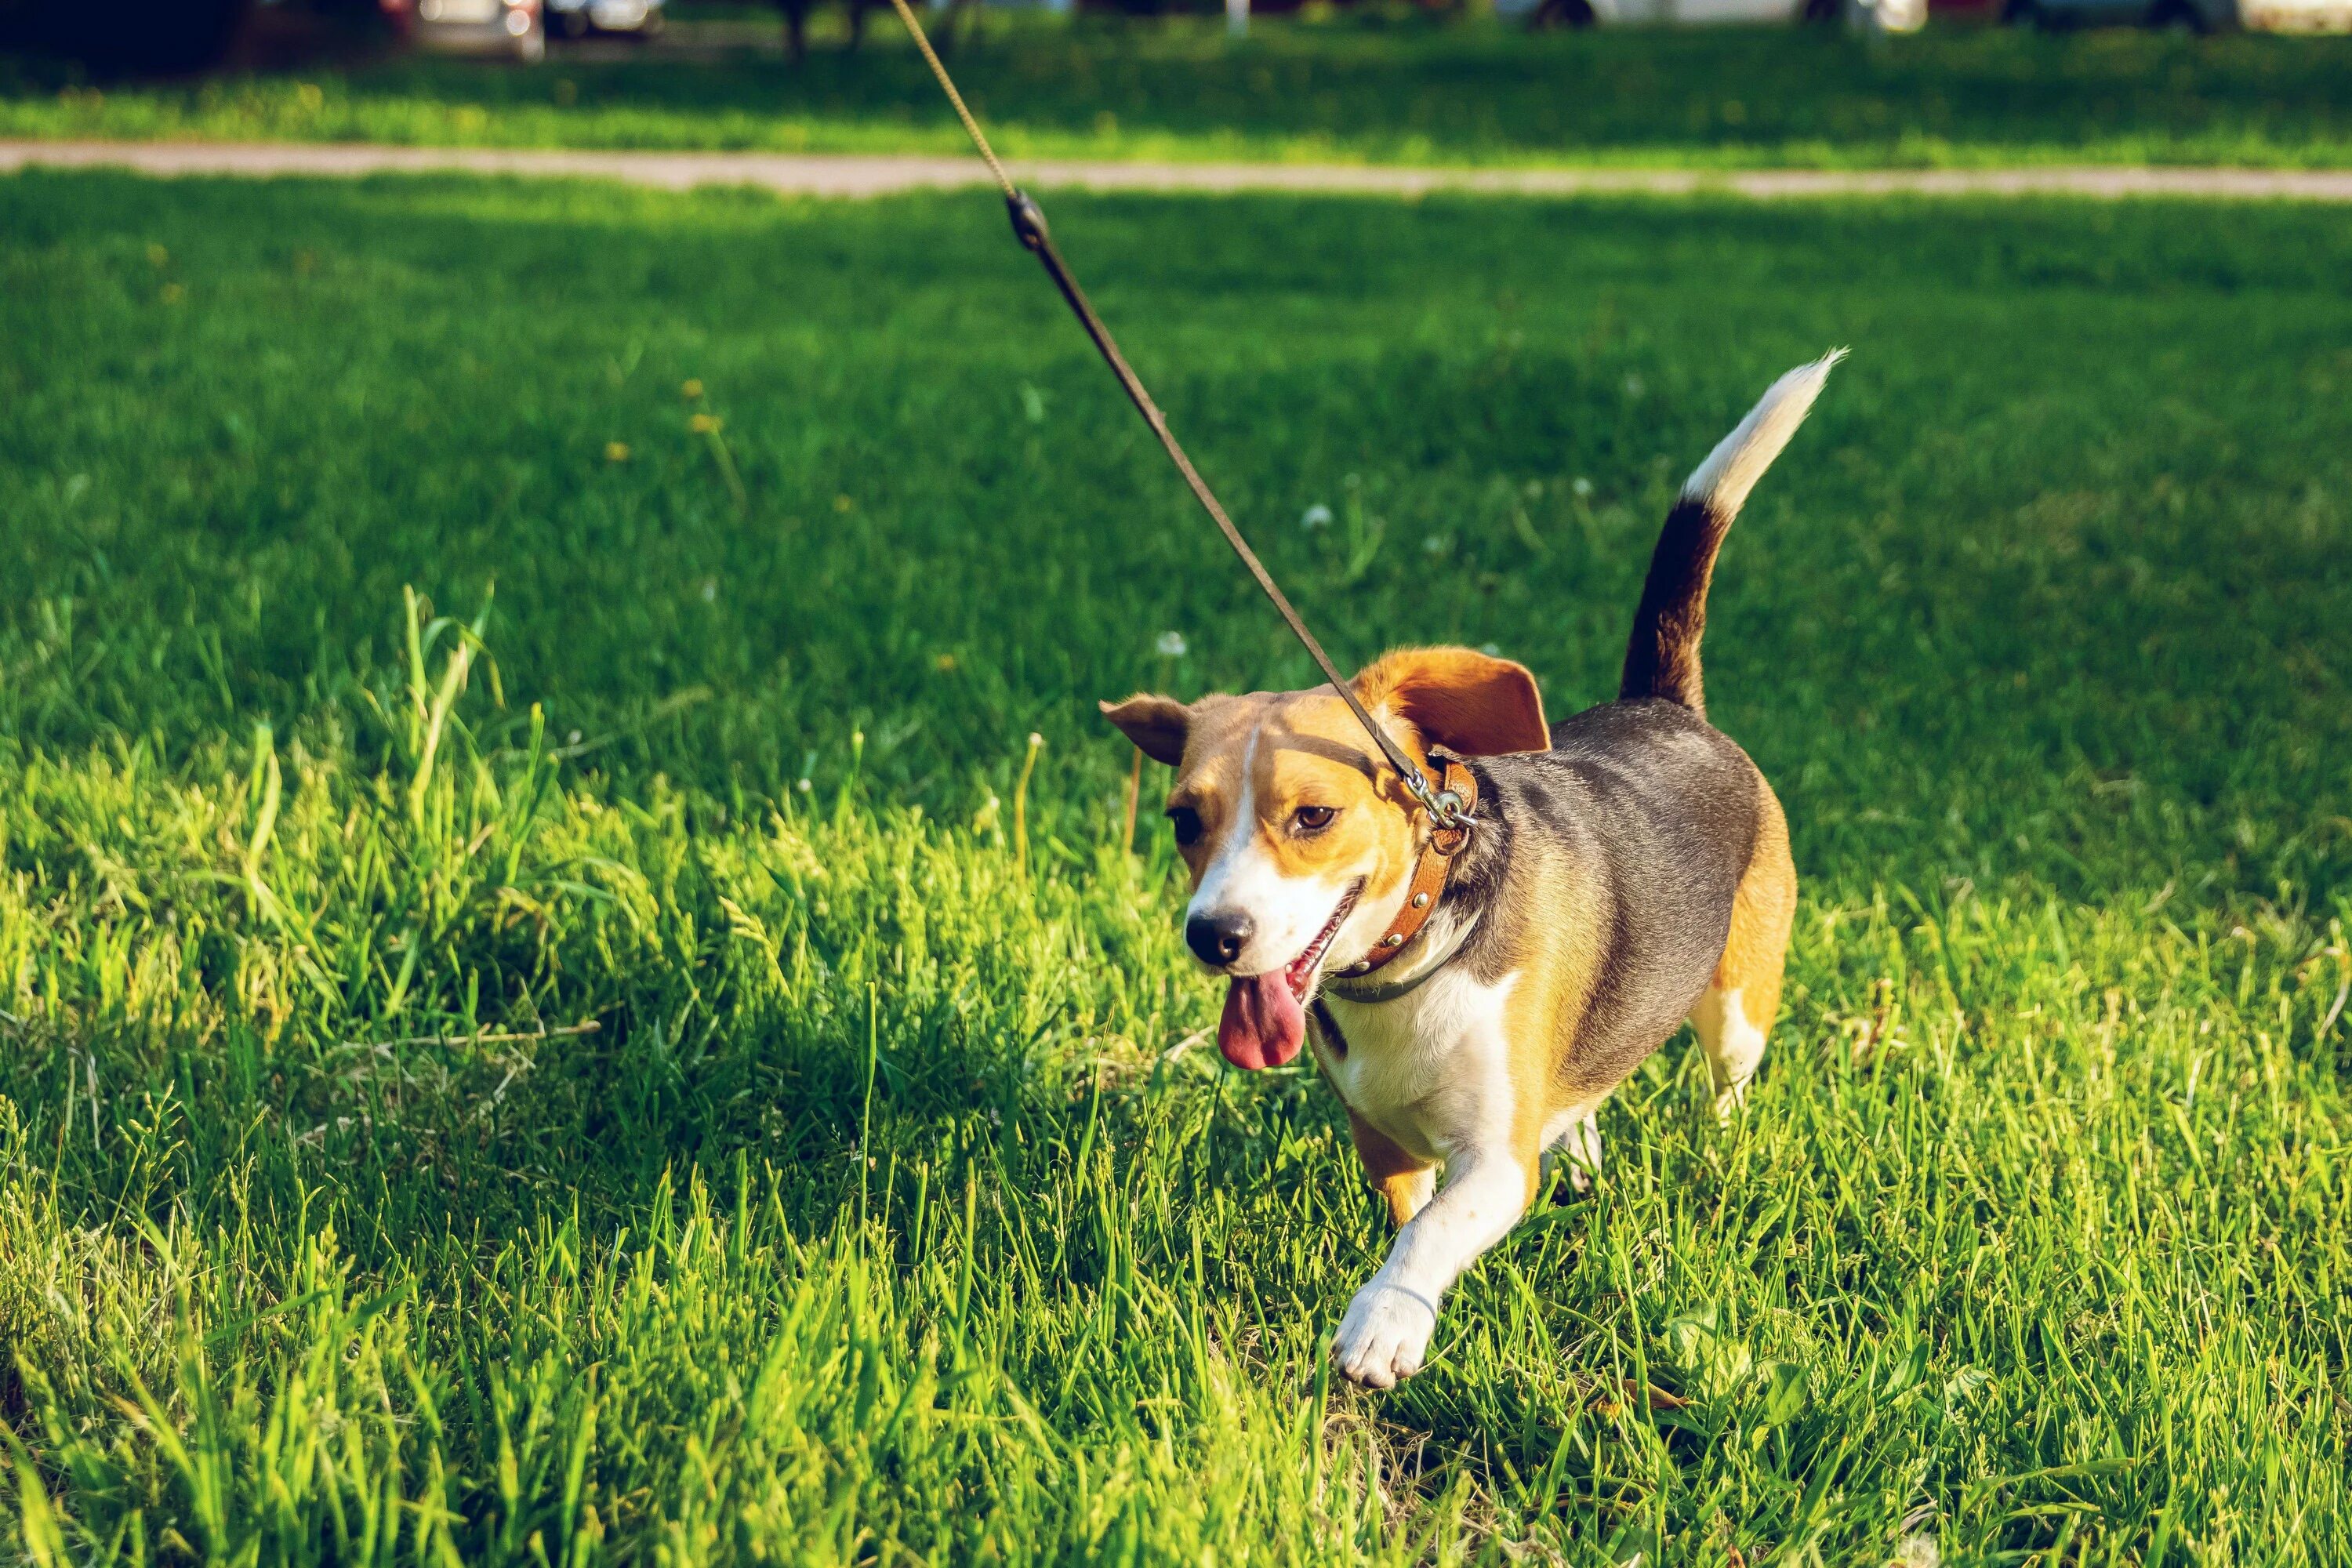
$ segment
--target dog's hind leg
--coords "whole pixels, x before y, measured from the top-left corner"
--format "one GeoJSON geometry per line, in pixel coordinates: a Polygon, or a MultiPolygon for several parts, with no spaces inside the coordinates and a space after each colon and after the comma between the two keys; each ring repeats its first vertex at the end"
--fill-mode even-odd
{"type": "Polygon", "coordinates": [[[1601,1163],[1602,1143],[1595,1104],[1579,1110],[1572,1110],[1556,1117],[1546,1128],[1546,1144],[1543,1156],[1543,1173],[1548,1182],[1557,1171],[1565,1167],[1572,1191],[1580,1194],[1590,1192],[1598,1175],[1601,1163]]]}
{"type": "Polygon", "coordinates": [[[1718,1116],[1727,1119],[1745,1100],[1747,1089],[1764,1057],[1768,1035],[1778,1013],[1787,945],[1795,910],[1796,881],[1784,816],[1772,793],[1759,783],[1759,817],[1757,842],[1736,895],[1728,941],[1710,984],[1689,1016],[1709,1064],[1718,1116]]]}

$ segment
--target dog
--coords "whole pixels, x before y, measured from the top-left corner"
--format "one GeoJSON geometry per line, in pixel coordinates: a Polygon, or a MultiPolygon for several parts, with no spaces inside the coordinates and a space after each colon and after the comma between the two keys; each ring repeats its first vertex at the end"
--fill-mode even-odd
{"type": "Polygon", "coordinates": [[[1742,1104],[1775,1019],[1798,889],[1783,810],[1756,765],[1705,718],[1699,647],[1717,550],[1753,487],[1796,432],[1843,350],[1785,374],[1691,475],[1666,516],[1637,609],[1617,700],[1548,727],[1535,678],[1520,664],[1456,647],[1390,651],[1353,679],[1353,694],[1468,816],[1450,825],[1416,797],[1330,689],[1176,700],[1144,693],[1100,708],[1145,754],[1177,770],[1166,808],[1192,882],[1183,934],[1201,964],[1229,981],[1217,1040],[1227,1061],[1248,1069],[1284,1064],[1311,1037],[1316,1062],[1346,1107],[1356,1151],[1398,1229],[1386,1260],[1353,1297],[1331,1342],[1337,1368],[1358,1383],[1384,1389],[1421,1370],[1446,1289],[1517,1221],[1562,1160],[1576,1188],[1588,1187],[1601,1159],[1597,1111],[1612,1090],[1687,1019],[1696,1027],[1724,1118],[1742,1104]]]}

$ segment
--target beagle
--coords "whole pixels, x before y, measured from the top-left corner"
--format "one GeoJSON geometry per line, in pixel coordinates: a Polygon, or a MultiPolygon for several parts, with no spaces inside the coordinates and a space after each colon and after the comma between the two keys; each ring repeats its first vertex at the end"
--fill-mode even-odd
{"type": "Polygon", "coordinates": [[[1693,473],[1667,514],[1635,616],[1618,699],[1548,728],[1535,679],[1523,666],[1462,648],[1407,648],[1384,655],[1353,679],[1355,695],[1402,745],[1469,804],[1467,827],[1445,827],[1418,803],[1332,690],[1207,696],[1191,704],[1147,694],[1101,709],[1146,755],[1177,769],[1166,810],[1192,877],[1184,936],[1200,963],[1229,982],[1217,1038],[1227,1060],[1247,1069],[1287,1063],[1310,1037],[1318,1066],[1346,1106],[1357,1152],[1399,1228],[1386,1260],[1352,1299],[1332,1342],[1335,1363],[1349,1378],[1383,1389],[1421,1369],[1444,1291],[1527,1210],[1556,1159],[1581,1191],[1600,1163],[1599,1106],[1686,1018],[1695,1026],[1725,1117],[1742,1101],[1775,1018],[1797,889],[1783,811],[1753,763],[1705,720],[1698,649],[1717,552],[1748,495],[1805,417],[1843,350],[1786,374],[1693,473]]]}

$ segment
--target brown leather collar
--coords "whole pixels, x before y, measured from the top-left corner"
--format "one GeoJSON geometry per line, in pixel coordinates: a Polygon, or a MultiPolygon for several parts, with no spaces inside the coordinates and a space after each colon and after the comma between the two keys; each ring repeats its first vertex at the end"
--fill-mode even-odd
{"type": "MultiPolygon", "coordinates": [[[[1437,906],[1449,876],[1453,860],[1468,843],[1473,830],[1470,823],[1465,820],[1451,827],[1433,828],[1420,852],[1403,906],[1370,955],[1339,973],[1350,979],[1374,972],[1396,957],[1417,936],[1437,906]]],[[[1433,751],[1429,761],[1438,773],[1437,788],[1455,793],[1463,803],[1461,813],[1465,818],[1475,812],[1479,799],[1475,777],[1458,758],[1433,751]]]]}

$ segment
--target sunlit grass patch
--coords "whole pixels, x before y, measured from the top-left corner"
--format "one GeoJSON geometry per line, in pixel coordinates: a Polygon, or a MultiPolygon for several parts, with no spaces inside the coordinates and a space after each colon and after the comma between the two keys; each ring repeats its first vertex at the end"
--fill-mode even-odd
{"type": "Polygon", "coordinates": [[[1450,638],[1528,658],[1559,711],[1610,690],[1640,572],[1674,483],[1772,374],[1834,342],[1855,355],[1728,545],[1707,643],[1713,711],[1776,780],[1805,882],[1784,1016],[1749,1115],[1722,1131],[1683,1041],[1647,1063],[1603,1113],[1610,1164],[1594,1197],[1542,1210],[1463,1282],[1423,1378],[1385,1397],[1330,1385],[1318,1344],[1385,1240],[1329,1097],[1307,1071],[1225,1072],[1173,922],[1180,884],[1148,772],[1127,847],[1128,753],[1094,720],[1095,697],[1303,682],[1307,673],[985,205],[935,199],[845,206],[450,181],[240,185],[37,176],[0,193],[0,1551],[40,1561],[1131,1561],[1895,1559],[2336,1562],[2346,1555],[2347,808],[2345,320],[2343,230],[2324,214],[2186,206],[1059,201],[1055,224],[1195,451],[1336,649],[1450,638]]]}

